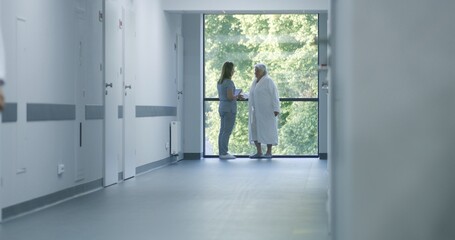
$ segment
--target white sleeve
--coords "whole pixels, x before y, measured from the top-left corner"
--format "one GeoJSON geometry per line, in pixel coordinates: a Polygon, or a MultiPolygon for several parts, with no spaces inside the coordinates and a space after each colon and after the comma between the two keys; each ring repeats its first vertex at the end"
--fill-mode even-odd
{"type": "Polygon", "coordinates": [[[280,107],[279,96],[277,88],[275,84],[271,78],[269,78],[269,90],[271,95],[272,101],[272,105],[274,112],[280,112],[280,107]]]}

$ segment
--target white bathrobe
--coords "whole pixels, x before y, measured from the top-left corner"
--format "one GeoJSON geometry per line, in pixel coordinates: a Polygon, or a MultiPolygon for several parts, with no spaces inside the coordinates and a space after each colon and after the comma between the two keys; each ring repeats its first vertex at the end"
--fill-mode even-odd
{"type": "Polygon", "coordinates": [[[272,79],[268,75],[264,75],[258,83],[256,83],[256,79],[254,79],[249,92],[249,98],[248,102],[249,108],[249,140],[252,144],[255,140],[263,144],[267,144],[278,145],[278,134],[277,125],[278,117],[275,117],[274,112],[280,112],[280,107],[278,91],[272,79]]]}

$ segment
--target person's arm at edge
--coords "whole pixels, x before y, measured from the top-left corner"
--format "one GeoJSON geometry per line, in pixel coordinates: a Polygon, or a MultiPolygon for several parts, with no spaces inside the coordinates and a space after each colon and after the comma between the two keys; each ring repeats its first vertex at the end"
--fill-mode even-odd
{"type": "Polygon", "coordinates": [[[277,88],[275,84],[272,79],[269,79],[269,89],[272,99],[272,106],[274,111],[274,115],[277,117],[280,112],[280,107],[279,96],[277,88]]]}

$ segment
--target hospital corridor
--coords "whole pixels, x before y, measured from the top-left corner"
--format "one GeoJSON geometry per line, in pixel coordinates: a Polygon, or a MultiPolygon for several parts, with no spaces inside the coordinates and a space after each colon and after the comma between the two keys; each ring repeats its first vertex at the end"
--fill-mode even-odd
{"type": "Polygon", "coordinates": [[[455,2],[422,0],[408,1],[340,0],[61,0],[0,0],[0,240],[273,240],[455,240],[455,147],[455,111],[453,98],[455,91],[454,44],[455,2]]]}

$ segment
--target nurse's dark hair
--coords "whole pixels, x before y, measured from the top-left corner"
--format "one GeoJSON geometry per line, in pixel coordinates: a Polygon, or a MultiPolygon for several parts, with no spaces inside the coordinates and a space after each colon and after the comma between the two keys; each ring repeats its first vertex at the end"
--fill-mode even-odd
{"type": "Polygon", "coordinates": [[[234,65],[232,62],[228,61],[227,61],[223,63],[221,74],[218,80],[218,84],[222,84],[225,78],[226,79],[231,79],[232,75],[233,75],[234,65]]]}

